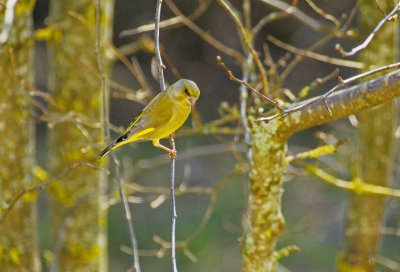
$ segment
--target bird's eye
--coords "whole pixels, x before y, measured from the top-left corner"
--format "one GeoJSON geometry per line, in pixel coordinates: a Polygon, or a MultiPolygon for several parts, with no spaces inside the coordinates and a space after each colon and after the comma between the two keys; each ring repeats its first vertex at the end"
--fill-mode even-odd
{"type": "Polygon", "coordinates": [[[184,91],[185,93],[185,94],[189,96],[189,92],[187,88],[186,87],[184,91]]]}

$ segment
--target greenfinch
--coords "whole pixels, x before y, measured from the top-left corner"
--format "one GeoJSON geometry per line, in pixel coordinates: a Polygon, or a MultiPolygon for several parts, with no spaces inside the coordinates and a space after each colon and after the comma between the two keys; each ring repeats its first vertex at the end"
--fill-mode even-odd
{"type": "MultiPolygon", "coordinates": [[[[191,107],[195,104],[200,94],[200,90],[193,81],[185,79],[181,79],[160,93],[144,108],[142,112],[130,125],[123,134],[111,143],[112,150],[124,144],[137,141],[146,140],[151,140],[154,146],[161,148],[168,152],[175,157],[176,151],[168,148],[160,144],[160,139],[165,138],[172,134],[180,127],[181,127],[188,117],[191,111],[191,107]]],[[[100,153],[99,159],[109,152],[109,146],[100,153]]]]}

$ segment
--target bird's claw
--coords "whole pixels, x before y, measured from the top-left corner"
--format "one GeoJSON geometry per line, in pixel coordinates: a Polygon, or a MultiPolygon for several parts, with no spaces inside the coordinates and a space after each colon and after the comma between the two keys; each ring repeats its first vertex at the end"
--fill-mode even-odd
{"type": "Polygon", "coordinates": [[[169,152],[168,156],[167,154],[168,159],[176,159],[177,157],[177,151],[175,150],[171,150],[171,152],[169,152]]]}

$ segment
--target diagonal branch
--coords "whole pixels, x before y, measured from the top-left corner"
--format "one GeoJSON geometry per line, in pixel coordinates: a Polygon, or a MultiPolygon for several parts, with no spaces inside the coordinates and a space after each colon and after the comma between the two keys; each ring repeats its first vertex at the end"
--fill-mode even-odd
{"type": "Polygon", "coordinates": [[[294,133],[298,131],[355,114],[372,107],[391,100],[399,96],[400,96],[400,72],[399,70],[367,82],[348,88],[333,94],[326,99],[332,114],[327,111],[325,106],[321,103],[315,103],[308,106],[307,110],[292,113],[284,120],[279,129],[278,135],[283,138],[289,137],[294,133]]]}
{"type": "Polygon", "coordinates": [[[267,40],[271,42],[277,46],[282,48],[288,51],[298,55],[314,59],[323,62],[329,63],[329,64],[341,66],[355,68],[360,69],[364,69],[367,67],[364,63],[342,59],[335,58],[324,55],[317,53],[314,52],[310,50],[304,50],[283,42],[268,34],[267,39],[267,40]]]}
{"type": "MultiPolygon", "coordinates": [[[[124,37],[138,34],[155,30],[155,23],[151,23],[151,24],[139,26],[139,27],[132,29],[125,30],[120,33],[119,37],[124,37]]],[[[211,0],[207,0],[205,1],[201,1],[200,5],[199,5],[193,13],[187,16],[189,20],[193,21],[196,19],[206,11],[212,1],[211,0]]],[[[184,17],[179,15],[176,17],[174,17],[166,20],[160,21],[159,28],[163,28],[167,27],[176,26],[181,24],[184,23],[184,17]]]]}
{"type": "Polygon", "coordinates": [[[171,0],[165,0],[166,3],[173,13],[174,13],[182,18],[182,22],[190,29],[197,34],[204,40],[217,49],[226,54],[233,57],[241,64],[245,61],[245,59],[243,55],[237,51],[223,44],[211,36],[210,34],[203,30],[187,17],[183,15],[183,14],[171,0]]]}
{"type": "Polygon", "coordinates": [[[317,31],[331,32],[335,29],[329,27],[315,19],[311,17],[296,7],[279,0],[259,0],[262,2],[268,5],[290,14],[295,18],[306,25],[317,31]]]}
{"type": "Polygon", "coordinates": [[[398,2],[391,12],[386,16],[377,24],[375,28],[365,40],[364,42],[356,47],[354,47],[351,51],[347,52],[342,48],[340,44],[336,44],[335,48],[344,56],[352,56],[358,52],[366,48],[372,40],[373,39],[375,35],[386,22],[394,18],[400,11],[400,0],[398,2]]]}
{"type": "Polygon", "coordinates": [[[259,71],[260,71],[262,83],[264,91],[264,93],[268,94],[269,90],[268,89],[268,84],[266,75],[265,70],[262,63],[248,37],[248,35],[239,18],[230,5],[226,0],[217,0],[217,1],[227,12],[230,15],[237,27],[239,29],[244,42],[254,59],[259,71]]]}
{"type": "Polygon", "coordinates": [[[246,82],[235,77],[232,73],[225,65],[222,61],[221,57],[219,56],[217,56],[217,61],[220,66],[226,71],[230,78],[230,80],[231,80],[244,85],[245,86],[254,93],[258,95],[263,99],[277,108],[280,112],[280,113],[284,113],[284,110],[279,106],[277,102],[269,98],[263,94],[256,90],[249,84],[246,82]]]}
{"type": "Polygon", "coordinates": [[[101,4],[100,0],[97,0],[96,6],[95,17],[96,27],[95,25],[96,36],[95,53],[96,51],[98,69],[101,76],[102,113],[103,126],[104,130],[104,136],[110,151],[111,158],[115,171],[115,176],[117,180],[118,184],[119,193],[123,207],[124,214],[128,229],[129,237],[133,252],[132,257],[132,265],[131,269],[137,272],[141,271],[138,254],[136,234],[135,234],[133,221],[127,200],[123,192],[118,163],[117,159],[111,146],[110,134],[109,125],[109,89],[107,85],[107,77],[105,73],[105,67],[103,61],[102,49],[101,22],[101,4]]]}

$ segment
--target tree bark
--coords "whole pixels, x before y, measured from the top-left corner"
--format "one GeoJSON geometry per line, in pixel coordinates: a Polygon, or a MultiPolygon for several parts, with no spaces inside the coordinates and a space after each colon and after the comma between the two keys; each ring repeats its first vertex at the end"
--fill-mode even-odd
{"type": "MultiPolygon", "coordinates": [[[[345,235],[346,245],[345,249],[338,260],[338,271],[345,271],[354,270],[361,271],[375,271],[375,267],[380,245],[380,233],[382,218],[385,208],[385,197],[373,195],[362,195],[352,194],[347,213],[347,223],[345,235]]],[[[364,182],[376,185],[389,186],[390,172],[392,168],[392,160],[396,107],[394,100],[369,110],[360,115],[360,133],[359,156],[357,166],[357,175],[364,182]]],[[[368,65],[387,65],[397,61],[398,22],[391,22],[386,24],[377,34],[373,40],[360,55],[360,60],[368,65]]],[[[369,1],[362,1],[360,8],[360,20],[364,33],[369,34],[384,15],[376,8],[376,3],[369,1]]],[[[378,1],[384,11],[392,8],[393,1],[378,1]]]]}
{"type": "Polygon", "coordinates": [[[274,253],[276,243],[279,236],[284,231],[285,223],[281,210],[282,184],[282,179],[285,168],[284,160],[286,153],[286,140],[277,137],[276,130],[278,126],[278,122],[255,124],[253,119],[250,119],[252,139],[251,155],[252,159],[249,177],[250,184],[247,213],[247,221],[245,225],[245,231],[242,246],[243,271],[275,271],[275,264],[277,259],[274,253]]]}
{"type": "Polygon", "coordinates": [[[283,120],[273,120],[267,124],[263,123],[258,124],[254,122],[254,117],[250,116],[249,121],[253,142],[251,147],[252,159],[250,163],[250,184],[247,211],[247,217],[242,244],[243,271],[275,271],[275,266],[280,257],[285,255],[275,251],[276,241],[284,229],[284,220],[281,213],[282,177],[285,170],[286,142],[288,138],[296,132],[318,125],[359,113],[375,106],[380,105],[400,96],[400,71],[396,71],[369,81],[337,92],[328,97],[327,102],[332,112],[331,116],[322,101],[310,105],[301,111],[293,113],[283,120]]]}
{"type": "MultiPolygon", "coordinates": [[[[50,130],[50,160],[52,176],[56,176],[75,163],[88,161],[98,166],[107,160],[96,161],[96,157],[99,151],[94,144],[103,143],[102,138],[104,133],[97,129],[77,123],[72,117],[74,113],[82,114],[100,123],[101,115],[101,101],[100,78],[98,72],[95,51],[96,39],[95,22],[96,0],[51,0],[50,15],[51,24],[54,28],[54,33],[48,41],[49,57],[49,84],[52,96],[57,104],[53,109],[65,116],[69,114],[70,118],[65,122],[56,123],[50,130]]],[[[51,213],[52,217],[53,241],[61,246],[54,257],[59,271],[107,271],[106,224],[106,211],[101,207],[105,200],[106,178],[102,172],[82,167],[74,170],[66,177],[48,187],[51,198],[51,213]],[[61,228],[64,223],[65,229],[61,228]]],[[[111,41],[113,5],[113,0],[101,0],[102,9],[101,34],[103,41],[111,41]]]]}
{"type": "MultiPolygon", "coordinates": [[[[20,83],[24,81],[33,84],[33,47],[34,41],[32,37],[32,13],[36,1],[19,1],[15,7],[15,17],[10,30],[8,40],[0,48],[0,143],[0,205],[7,208],[7,202],[23,189],[34,185],[32,170],[34,162],[34,123],[31,114],[31,107],[29,91],[20,83]]],[[[38,194],[28,194],[16,204],[8,216],[0,225],[0,265],[2,271],[40,271],[40,263],[37,240],[37,214],[35,202],[38,194]]],[[[7,27],[3,24],[6,9],[1,7],[0,12],[1,32],[7,27]]]]}

